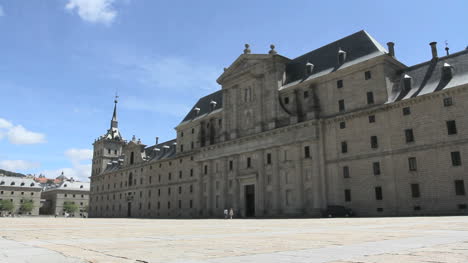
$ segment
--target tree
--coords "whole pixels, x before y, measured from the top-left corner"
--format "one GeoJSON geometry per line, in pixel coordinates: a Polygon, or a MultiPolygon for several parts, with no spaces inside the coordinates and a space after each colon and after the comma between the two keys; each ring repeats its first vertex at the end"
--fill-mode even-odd
{"type": "Polygon", "coordinates": [[[64,202],[63,209],[66,212],[70,214],[72,214],[78,210],[78,206],[73,202],[64,202]]]}
{"type": "Polygon", "coordinates": [[[4,211],[11,212],[14,210],[14,206],[12,201],[10,200],[0,200],[0,211],[4,211]]]}
{"type": "Polygon", "coordinates": [[[32,200],[23,200],[23,202],[20,207],[20,210],[23,212],[28,213],[32,211],[34,207],[34,204],[32,200]]]}

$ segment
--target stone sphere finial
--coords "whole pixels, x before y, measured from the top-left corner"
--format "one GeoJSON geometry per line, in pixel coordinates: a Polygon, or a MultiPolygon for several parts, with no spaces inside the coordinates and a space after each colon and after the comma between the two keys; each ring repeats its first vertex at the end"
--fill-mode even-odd
{"type": "Polygon", "coordinates": [[[276,50],[275,49],[275,45],[273,44],[270,45],[271,51],[270,49],[269,54],[273,54],[271,55],[276,54],[277,54],[276,50]]]}
{"type": "Polygon", "coordinates": [[[249,44],[245,44],[244,54],[250,54],[251,53],[250,46],[249,44]]]}

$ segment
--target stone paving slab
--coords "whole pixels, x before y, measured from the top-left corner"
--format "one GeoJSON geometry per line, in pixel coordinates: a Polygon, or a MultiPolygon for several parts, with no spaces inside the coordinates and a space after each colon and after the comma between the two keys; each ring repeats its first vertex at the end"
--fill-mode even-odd
{"type": "Polygon", "coordinates": [[[214,263],[259,262],[280,263],[295,262],[371,263],[402,262],[408,263],[419,262],[468,263],[468,217],[427,217],[381,218],[308,219],[216,220],[103,219],[47,218],[30,218],[0,218],[0,262],[68,263],[95,262],[129,263],[142,262],[207,262],[214,263]]]}

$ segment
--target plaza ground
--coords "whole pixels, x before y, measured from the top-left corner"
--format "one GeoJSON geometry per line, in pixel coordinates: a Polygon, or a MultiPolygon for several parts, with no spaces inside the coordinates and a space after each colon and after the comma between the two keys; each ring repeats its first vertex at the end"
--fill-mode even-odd
{"type": "Polygon", "coordinates": [[[286,219],[182,220],[132,219],[89,219],[67,218],[0,218],[0,262],[16,263],[27,262],[70,263],[93,262],[213,262],[222,263],[245,262],[328,262],[339,263],[362,262],[366,263],[403,262],[407,263],[424,262],[468,262],[468,216],[454,217],[361,218],[327,219],[286,219]]]}

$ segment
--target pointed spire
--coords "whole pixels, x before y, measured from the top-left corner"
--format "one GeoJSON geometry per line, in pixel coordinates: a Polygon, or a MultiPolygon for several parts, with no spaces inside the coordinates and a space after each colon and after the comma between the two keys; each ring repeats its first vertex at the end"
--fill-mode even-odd
{"type": "Polygon", "coordinates": [[[112,118],[111,123],[111,129],[114,128],[118,128],[117,113],[117,107],[116,109],[117,105],[119,96],[117,95],[116,94],[114,102],[115,106],[114,104],[114,109],[112,118]]]}

